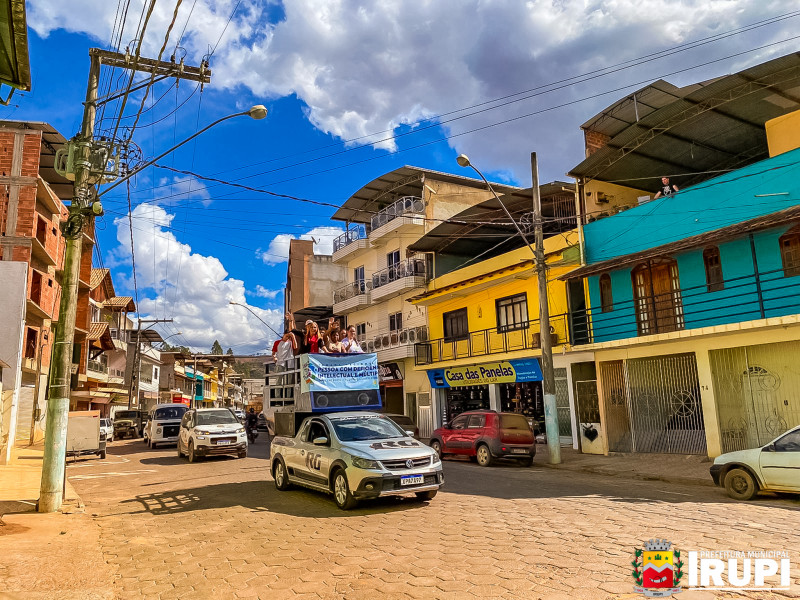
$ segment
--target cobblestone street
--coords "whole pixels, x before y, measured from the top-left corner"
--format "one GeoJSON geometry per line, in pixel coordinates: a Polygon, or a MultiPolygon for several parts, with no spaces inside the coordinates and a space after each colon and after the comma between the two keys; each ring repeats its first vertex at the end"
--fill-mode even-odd
{"type": "Polygon", "coordinates": [[[266,447],[260,439],[247,459],[211,458],[195,464],[177,458],[174,448],[147,450],[140,441],[115,442],[106,461],[86,460],[68,467],[68,477],[86,504],[86,512],[99,527],[101,551],[115,576],[112,596],[160,598],[423,598],[496,598],[597,599],[635,597],[630,569],[633,550],[649,538],[666,537],[681,549],[734,550],[782,549],[791,551],[793,586],[787,593],[685,591],[684,598],[737,597],[759,598],[800,597],[800,540],[796,533],[800,502],[766,496],[750,503],[733,502],[714,486],[684,486],[510,465],[485,469],[466,461],[445,461],[446,485],[432,502],[393,499],[363,504],[353,512],[339,512],[329,497],[302,489],[279,493],[267,474],[266,447]]]}

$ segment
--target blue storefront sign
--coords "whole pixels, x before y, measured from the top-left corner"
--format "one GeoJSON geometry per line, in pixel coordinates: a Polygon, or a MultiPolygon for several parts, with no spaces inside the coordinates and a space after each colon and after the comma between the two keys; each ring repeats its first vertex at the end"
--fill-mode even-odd
{"type": "Polygon", "coordinates": [[[508,383],[542,381],[543,377],[538,359],[530,358],[494,362],[471,366],[452,367],[427,371],[432,388],[447,388],[471,385],[477,385],[497,383],[508,383]]]}

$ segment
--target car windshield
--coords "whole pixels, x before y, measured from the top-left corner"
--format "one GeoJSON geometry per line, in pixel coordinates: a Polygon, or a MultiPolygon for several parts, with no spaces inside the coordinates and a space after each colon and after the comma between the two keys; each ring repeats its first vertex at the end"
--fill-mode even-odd
{"type": "Polygon", "coordinates": [[[336,434],[339,440],[343,442],[372,440],[381,439],[406,437],[406,435],[394,422],[386,417],[349,417],[345,418],[331,419],[336,434]]]}
{"type": "Polygon", "coordinates": [[[118,411],[115,415],[115,419],[132,419],[138,417],[138,411],[118,411]]]}
{"type": "Polygon", "coordinates": [[[521,415],[511,415],[503,414],[500,418],[501,429],[521,430],[530,431],[530,426],[526,418],[521,415]]]}
{"type": "Polygon", "coordinates": [[[221,424],[238,423],[234,415],[228,410],[223,409],[219,410],[197,412],[197,416],[196,425],[214,425],[221,424]]]}
{"type": "Polygon", "coordinates": [[[155,413],[154,418],[164,420],[162,419],[180,420],[183,416],[187,409],[187,407],[183,406],[178,406],[174,407],[165,407],[156,409],[155,413]]]}

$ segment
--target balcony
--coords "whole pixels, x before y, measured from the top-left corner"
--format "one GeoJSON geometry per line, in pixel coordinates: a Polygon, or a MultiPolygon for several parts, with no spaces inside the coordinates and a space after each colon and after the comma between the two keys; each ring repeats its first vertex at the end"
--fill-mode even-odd
{"type": "Polygon", "coordinates": [[[644,343],[659,339],[718,333],[741,329],[741,323],[752,321],[754,326],[780,325],[781,317],[800,314],[800,279],[794,272],[777,269],[728,279],[710,284],[680,288],[663,293],[639,297],[603,307],[598,306],[570,314],[573,345],[593,344],[623,340],[640,340],[644,343]],[[774,320],[772,323],[758,324],[759,320],[774,320]]]}
{"type": "Polygon", "coordinates": [[[333,254],[332,261],[337,262],[358,257],[362,254],[369,248],[367,231],[365,225],[358,225],[352,227],[338,237],[334,239],[333,246],[333,254]]]}
{"type": "Polygon", "coordinates": [[[55,232],[55,228],[44,219],[37,214],[36,219],[36,230],[35,237],[32,238],[32,255],[47,266],[56,266],[57,262],[57,256],[51,252],[57,251],[57,241],[51,239],[56,237],[55,232]]]}
{"type": "MultiPolygon", "coordinates": [[[[415,344],[415,365],[429,365],[448,361],[540,349],[541,344],[539,320],[536,320],[505,328],[495,328],[473,331],[462,337],[457,338],[441,338],[428,341],[420,341],[415,344]]],[[[568,343],[567,314],[550,316],[551,342],[553,346],[568,343]]]]}
{"type": "Polygon", "coordinates": [[[334,291],[333,308],[333,313],[343,315],[360,309],[370,305],[371,300],[370,295],[371,283],[366,281],[356,281],[334,291]]]}
{"type": "Polygon", "coordinates": [[[386,236],[391,233],[420,233],[424,233],[425,213],[425,203],[420,197],[412,196],[405,196],[382,209],[371,218],[371,230],[369,234],[369,241],[372,246],[381,246],[386,236]]]}
{"type": "Polygon", "coordinates": [[[372,274],[372,289],[371,298],[373,302],[386,300],[417,288],[424,287],[429,278],[427,262],[424,256],[417,256],[395,264],[372,274]]]}
{"type": "Polygon", "coordinates": [[[415,356],[415,343],[428,341],[428,326],[419,326],[377,333],[369,337],[362,349],[366,352],[376,352],[380,363],[407,358],[415,356]]]}

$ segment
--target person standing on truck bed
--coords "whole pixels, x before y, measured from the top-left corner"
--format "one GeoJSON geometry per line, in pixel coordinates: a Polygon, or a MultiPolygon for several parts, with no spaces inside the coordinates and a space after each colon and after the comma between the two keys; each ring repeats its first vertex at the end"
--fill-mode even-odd
{"type": "Polygon", "coordinates": [[[363,350],[360,346],[356,338],[356,334],[357,334],[355,325],[351,325],[347,328],[346,337],[341,341],[342,351],[348,353],[363,353],[363,350]]]}
{"type": "Polygon", "coordinates": [[[282,398],[291,396],[285,388],[290,385],[294,384],[291,374],[287,375],[283,373],[292,369],[294,361],[294,357],[297,352],[297,344],[295,336],[291,331],[287,330],[283,334],[282,338],[274,343],[272,351],[272,357],[276,364],[274,369],[278,374],[276,384],[276,397],[282,398]]]}
{"type": "MultiPolygon", "coordinates": [[[[320,352],[321,339],[318,324],[310,319],[305,322],[305,332],[297,332],[300,334],[295,354],[318,353],[320,352]]],[[[293,314],[288,312],[290,329],[296,330],[296,326],[293,314]]]]}

